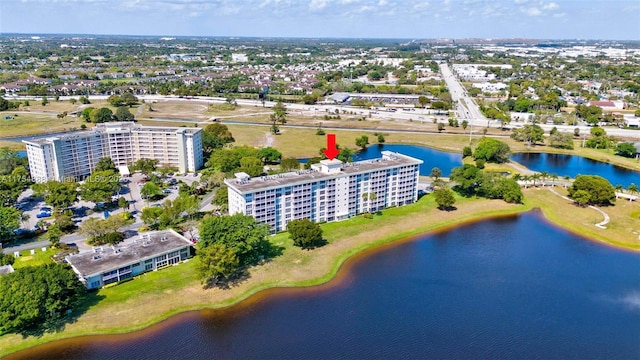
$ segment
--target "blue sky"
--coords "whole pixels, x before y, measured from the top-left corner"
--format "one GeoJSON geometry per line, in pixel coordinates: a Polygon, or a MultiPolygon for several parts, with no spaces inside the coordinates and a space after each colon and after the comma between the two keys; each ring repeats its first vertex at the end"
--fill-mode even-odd
{"type": "Polygon", "coordinates": [[[139,0],[0,0],[0,33],[63,33],[86,34],[163,35],[305,37],[394,38],[482,38],[599,39],[640,40],[640,0],[387,0],[139,0]]]}

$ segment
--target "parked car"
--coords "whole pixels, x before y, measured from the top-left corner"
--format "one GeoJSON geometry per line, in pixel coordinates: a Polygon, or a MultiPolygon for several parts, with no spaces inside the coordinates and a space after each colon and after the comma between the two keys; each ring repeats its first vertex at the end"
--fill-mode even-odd
{"type": "Polygon", "coordinates": [[[170,194],[171,192],[171,190],[169,189],[164,189],[161,191],[165,194],[170,194]]]}
{"type": "Polygon", "coordinates": [[[53,213],[45,211],[41,211],[35,216],[38,218],[44,218],[51,217],[53,213]]]}

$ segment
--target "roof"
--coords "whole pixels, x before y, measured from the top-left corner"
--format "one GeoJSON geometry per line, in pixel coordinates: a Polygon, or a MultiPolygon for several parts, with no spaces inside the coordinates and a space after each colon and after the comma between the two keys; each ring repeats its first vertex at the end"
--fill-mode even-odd
{"type": "MultiPolygon", "coordinates": [[[[406,165],[418,165],[423,163],[423,161],[406,155],[389,151],[383,151],[383,157],[376,159],[342,164],[340,170],[334,173],[324,173],[315,169],[297,171],[269,176],[257,177],[243,180],[231,179],[226,179],[225,182],[229,187],[241,193],[248,193],[308,183],[317,181],[334,179],[345,176],[354,175],[395,168],[406,165]]],[[[321,164],[325,165],[334,164],[340,164],[339,160],[328,160],[321,164]]]]}
{"type": "Polygon", "coordinates": [[[119,174],[125,176],[130,175],[130,172],[128,166],[124,165],[118,167],[119,174]]]}
{"type": "Polygon", "coordinates": [[[85,278],[93,276],[162,254],[180,249],[186,246],[192,246],[191,242],[173,230],[166,230],[154,232],[142,233],[131,243],[119,246],[109,246],[95,247],[93,251],[90,251],[68,256],[64,259],[71,264],[74,269],[85,278]]]}
{"type": "Polygon", "coordinates": [[[0,266],[0,276],[6,275],[14,272],[12,265],[3,265],[5,266],[0,266]]]}

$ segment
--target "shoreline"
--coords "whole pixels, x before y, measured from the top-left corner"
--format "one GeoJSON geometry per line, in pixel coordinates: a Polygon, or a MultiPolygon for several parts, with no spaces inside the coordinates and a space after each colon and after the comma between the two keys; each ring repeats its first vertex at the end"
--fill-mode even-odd
{"type": "Polygon", "coordinates": [[[551,225],[598,245],[605,245],[619,250],[640,253],[640,248],[634,248],[612,243],[577,231],[557,223],[551,219],[544,209],[526,202],[511,208],[495,210],[467,215],[456,220],[440,222],[413,229],[376,240],[366,244],[347,249],[331,260],[329,269],[320,276],[309,279],[287,283],[267,281],[250,288],[234,298],[220,301],[175,308],[141,323],[126,327],[106,329],[81,334],[73,333],[40,341],[26,342],[6,352],[0,353],[0,357],[28,355],[29,351],[44,346],[66,346],[72,343],[99,340],[108,342],[135,341],[163,330],[181,321],[197,312],[222,312],[237,311],[257,304],[275,296],[287,296],[313,292],[330,291],[341,286],[348,286],[351,267],[371,255],[397,245],[416,240],[421,237],[445,232],[454,227],[464,226],[482,221],[501,218],[517,217],[526,212],[535,212],[551,225]]]}

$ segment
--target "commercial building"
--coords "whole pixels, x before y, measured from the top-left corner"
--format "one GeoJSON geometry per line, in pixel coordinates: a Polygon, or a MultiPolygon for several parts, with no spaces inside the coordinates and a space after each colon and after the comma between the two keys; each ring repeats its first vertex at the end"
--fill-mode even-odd
{"type": "Polygon", "coordinates": [[[142,273],[178,263],[185,260],[191,256],[192,243],[184,237],[172,230],[142,233],[133,242],[126,245],[95,247],[93,251],[70,255],[65,258],[87,289],[95,289],[109,284],[127,279],[142,273]]]}
{"type": "Polygon", "coordinates": [[[346,219],[359,213],[374,212],[390,206],[402,206],[416,201],[418,194],[419,165],[424,161],[401,154],[383,150],[381,158],[351,163],[343,163],[338,159],[322,161],[318,164],[312,165],[311,169],[270,176],[251,178],[246,173],[237,173],[235,179],[224,180],[229,189],[229,214],[240,213],[253,216],[257,221],[268,224],[272,232],[285,230],[287,223],[293,220],[307,218],[315,222],[332,221],[346,219]]]}
{"type": "Polygon", "coordinates": [[[202,144],[202,130],[197,128],[165,127],[153,127],[139,125],[131,122],[97,124],[91,131],[76,132],[57,136],[23,141],[26,145],[31,175],[37,183],[52,180],[60,181],[66,178],[82,178],[92,173],[99,159],[105,157],[111,158],[116,166],[130,165],[142,158],[158,160],[159,165],[177,167],[179,172],[192,172],[197,170],[203,165],[202,144]]]}

